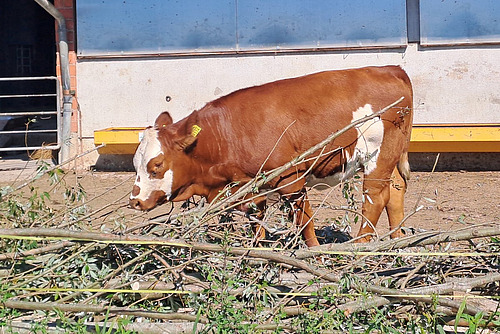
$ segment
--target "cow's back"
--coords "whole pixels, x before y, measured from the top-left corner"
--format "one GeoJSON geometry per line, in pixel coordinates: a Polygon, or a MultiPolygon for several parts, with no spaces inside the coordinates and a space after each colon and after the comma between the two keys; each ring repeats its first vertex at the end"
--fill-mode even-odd
{"type": "MultiPolygon", "coordinates": [[[[411,123],[411,116],[401,123],[401,108],[408,108],[407,112],[411,112],[412,102],[411,84],[407,75],[399,66],[387,66],[322,72],[297,78],[287,79],[240,90],[215,100],[189,117],[189,124],[199,123],[204,130],[208,142],[203,144],[200,136],[199,154],[208,153],[214,161],[230,161],[250,175],[259,171],[264,163],[266,170],[279,167],[301,153],[352,122],[356,111],[370,105],[371,111],[376,112],[404,96],[404,101],[396,108],[384,114],[384,136],[390,135],[394,143],[388,146],[387,151],[402,151],[407,145],[411,123]],[[394,126],[394,122],[399,122],[398,127],[394,126]]],[[[351,157],[359,135],[356,129],[352,129],[331,144],[327,150],[343,147],[351,157]]],[[[321,173],[329,173],[344,161],[345,155],[329,159],[333,162],[321,173]]]]}

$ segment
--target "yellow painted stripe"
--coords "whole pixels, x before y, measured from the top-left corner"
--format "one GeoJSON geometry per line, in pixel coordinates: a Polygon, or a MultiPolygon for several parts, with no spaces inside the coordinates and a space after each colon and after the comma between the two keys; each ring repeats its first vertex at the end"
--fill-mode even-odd
{"type": "MultiPolygon", "coordinates": [[[[328,255],[361,256],[404,256],[427,257],[439,256],[458,257],[485,257],[500,256],[500,252],[493,252],[489,253],[483,252],[411,252],[377,251],[340,251],[318,250],[308,250],[312,253],[328,255]]],[[[147,245],[157,245],[187,248],[192,248],[193,246],[188,243],[176,242],[165,240],[96,240],[90,239],[62,237],[48,237],[26,236],[4,235],[0,235],[0,239],[31,240],[36,240],[40,241],[45,240],[61,240],[76,241],[93,242],[105,244],[124,244],[147,245]]],[[[239,250],[246,251],[277,251],[275,252],[285,251],[285,249],[279,248],[249,247],[247,248],[238,248],[239,250]]]]}
{"type": "Polygon", "coordinates": [[[103,293],[132,293],[153,294],[157,293],[168,294],[191,294],[195,292],[183,290],[144,290],[122,289],[117,289],[95,288],[48,288],[16,288],[11,290],[21,291],[42,292],[49,293],[72,292],[80,292],[103,293]]]}
{"type": "Polygon", "coordinates": [[[4,235],[0,235],[0,239],[28,240],[40,241],[47,240],[58,241],[65,240],[69,241],[92,242],[104,244],[113,244],[152,245],[159,245],[177,247],[185,248],[189,248],[193,247],[192,245],[185,243],[174,242],[166,240],[143,240],[98,240],[83,238],[57,237],[46,237],[26,236],[4,235]]]}
{"type": "Polygon", "coordinates": [[[481,257],[500,256],[500,252],[487,253],[477,252],[378,252],[362,251],[358,252],[340,251],[319,251],[309,250],[313,253],[323,254],[328,255],[342,255],[349,256],[347,255],[358,256],[404,256],[427,257],[437,257],[441,256],[458,257],[481,257]]]}
{"type": "Polygon", "coordinates": [[[414,125],[412,132],[410,144],[410,152],[500,152],[500,125],[489,124],[486,125],[414,125]]]}
{"type": "MultiPolygon", "coordinates": [[[[410,144],[410,152],[500,152],[500,124],[462,124],[414,124],[410,144]]],[[[102,154],[134,154],[140,140],[141,135],[144,129],[139,127],[131,127],[129,128],[110,128],[99,130],[94,132],[94,142],[96,146],[106,143],[106,146],[98,150],[102,154]]]]}
{"type": "Polygon", "coordinates": [[[105,147],[99,149],[99,153],[104,154],[134,154],[140,141],[143,132],[145,128],[141,127],[129,127],[127,128],[110,128],[94,131],[94,144],[97,146],[106,143],[105,147]]]}

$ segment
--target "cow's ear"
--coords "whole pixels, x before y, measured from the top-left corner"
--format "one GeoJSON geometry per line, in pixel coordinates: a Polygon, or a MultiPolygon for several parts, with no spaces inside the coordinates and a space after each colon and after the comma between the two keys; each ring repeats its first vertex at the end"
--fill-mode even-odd
{"type": "Polygon", "coordinates": [[[155,128],[160,129],[167,126],[172,124],[173,122],[173,120],[170,114],[166,111],[165,111],[158,116],[155,122],[155,128]]]}
{"type": "Polygon", "coordinates": [[[198,138],[197,138],[200,131],[201,131],[201,127],[197,125],[193,125],[191,129],[191,133],[186,135],[185,135],[178,140],[176,142],[179,148],[180,149],[186,152],[193,148],[198,138]]]}

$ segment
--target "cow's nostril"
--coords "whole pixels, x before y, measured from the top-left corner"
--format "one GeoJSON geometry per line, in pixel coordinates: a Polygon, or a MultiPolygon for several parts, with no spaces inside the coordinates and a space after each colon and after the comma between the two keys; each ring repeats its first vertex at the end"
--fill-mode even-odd
{"type": "Polygon", "coordinates": [[[137,199],[131,199],[129,202],[130,207],[137,210],[141,210],[141,205],[139,200],[137,199]]]}

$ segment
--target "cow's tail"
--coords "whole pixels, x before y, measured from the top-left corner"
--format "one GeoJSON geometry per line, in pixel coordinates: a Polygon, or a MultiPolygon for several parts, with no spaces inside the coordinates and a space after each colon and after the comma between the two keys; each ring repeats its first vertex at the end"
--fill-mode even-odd
{"type": "Polygon", "coordinates": [[[406,151],[404,152],[403,152],[398,163],[397,167],[400,174],[404,180],[406,186],[408,185],[408,181],[410,178],[410,167],[408,159],[408,152],[406,151]]]}

